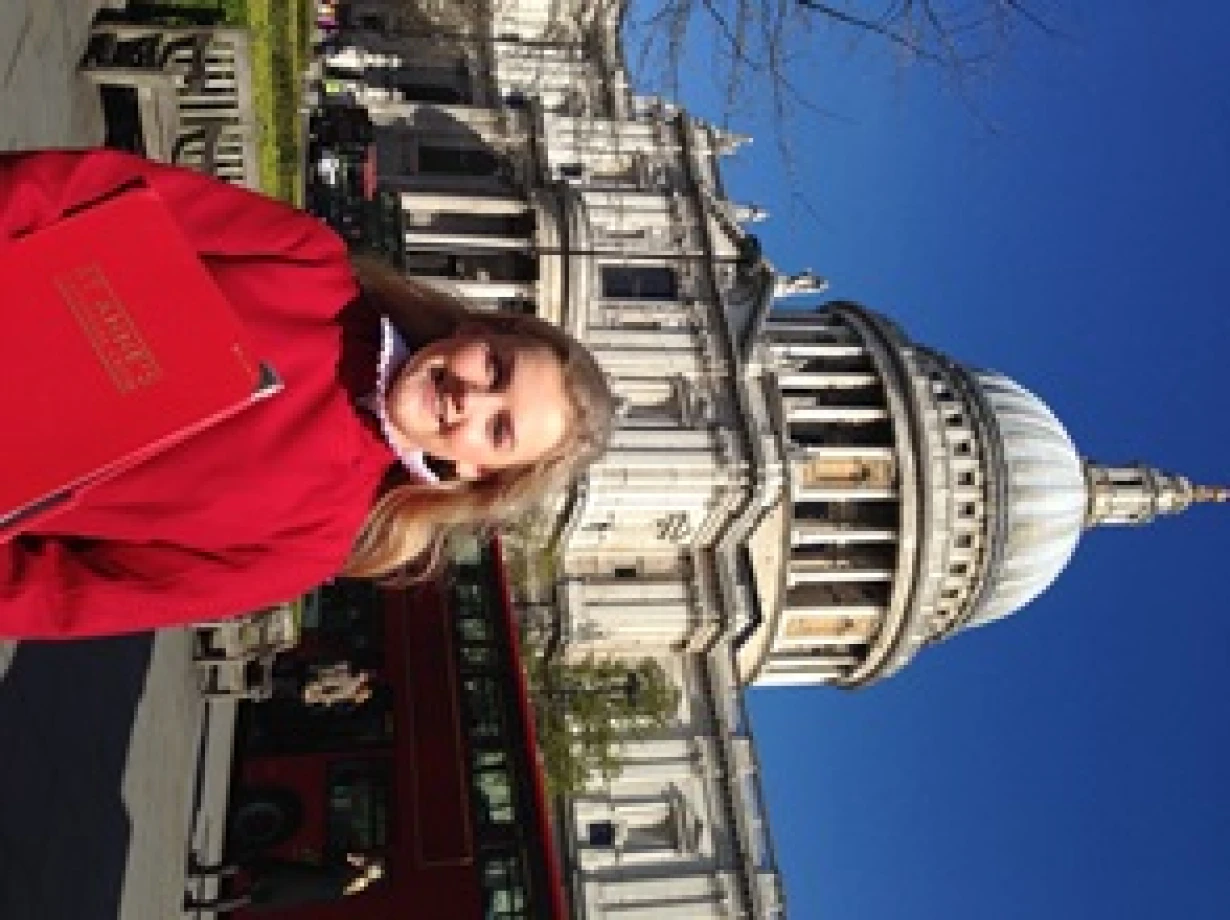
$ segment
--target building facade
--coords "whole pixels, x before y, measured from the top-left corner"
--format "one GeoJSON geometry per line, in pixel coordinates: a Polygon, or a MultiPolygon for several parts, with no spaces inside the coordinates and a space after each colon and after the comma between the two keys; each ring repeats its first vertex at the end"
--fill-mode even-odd
{"type": "Polygon", "coordinates": [[[761,215],[727,199],[718,162],[744,142],[660,100],[631,94],[619,46],[619,6],[522,2],[470,8],[373,2],[351,4],[351,25],[324,74],[330,89],[365,105],[375,125],[379,186],[401,196],[407,271],[492,309],[533,310],[585,340],[610,376],[624,409],[610,452],[557,510],[554,532],[563,566],[551,599],[566,654],[654,657],[680,686],[682,703],[669,732],[623,747],[621,776],[568,803],[561,833],[578,918],[783,917],[782,888],[772,855],[754,751],[739,691],[733,641],[757,616],[758,593],[745,548],[785,507],[784,455],[770,413],[772,382],[768,368],[748,360],[751,339],[773,302],[775,277],[744,226],[761,215]]]}
{"type": "Polygon", "coordinates": [[[575,0],[454,3],[365,0],[351,4],[351,26],[326,68],[330,88],[366,106],[376,127],[378,183],[401,199],[407,271],[492,309],[533,310],[587,342],[609,375],[624,408],[609,452],[552,513],[560,568],[545,598],[565,654],[657,659],[683,690],[672,729],[622,748],[622,774],[568,803],[560,821],[574,912],[578,918],[774,918],[786,915],[740,688],[752,684],[867,685],[902,668],[925,645],[1011,613],[1045,589],[1067,562],[1084,530],[1097,524],[1135,522],[1227,495],[1145,467],[1106,468],[1084,461],[1046,405],[1011,380],[974,371],[910,340],[887,319],[851,304],[795,307],[825,287],[810,273],[781,278],[766,260],[750,227],[764,213],[731,200],[721,178],[721,161],[744,142],[663,100],[632,93],[620,43],[621,4],[575,0]]]}

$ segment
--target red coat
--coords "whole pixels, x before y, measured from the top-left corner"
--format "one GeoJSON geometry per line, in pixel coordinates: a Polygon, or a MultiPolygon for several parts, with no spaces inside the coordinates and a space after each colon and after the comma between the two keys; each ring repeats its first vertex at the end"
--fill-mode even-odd
{"type": "MultiPolygon", "coordinates": [[[[342,381],[343,324],[350,342],[367,336],[354,322],[356,286],[342,242],[315,217],[198,174],[107,151],[0,156],[0,247],[59,218],[66,209],[141,175],[163,196],[205,264],[250,330],[255,345],[286,380],[283,393],[117,478],[88,490],[76,505],[0,546],[0,636],[60,638],[117,633],[232,616],[297,596],[338,572],[394,458],[365,415],[353,409],[352,393],[342,381]]],[[[354,360],[348,343],[345,380],[355,387],[354,360]]],[[[38,449],[7,444],[4,449],[38,449]]]]}

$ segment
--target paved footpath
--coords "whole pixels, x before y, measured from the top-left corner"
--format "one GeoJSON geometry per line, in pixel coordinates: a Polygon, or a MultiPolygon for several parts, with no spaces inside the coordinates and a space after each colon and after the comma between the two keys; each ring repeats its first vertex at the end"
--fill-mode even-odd
{"type": "MultiPolygon", "coordinates": [[[[0,644],[0,802],[0,917],[4,920],[173,920],[180,917],[189,848],[209,862],[220,857],[235,711],[233,703],[203,700],[192,661],[192,636],[185,630],[169,631],[85,642],[0,644]]],[[[198,895],[210,894],[197,884],[198,895]]]]}
{"type": "Polygon", "coordinates": [[[62,146],[84,146],[100,144],[103,136],[103,121],[96,90],[76,74],[75,67],[86,47],[90,24],[98,8],[124,6],[123,0],[0,0],[0,150],[62,146]]]}

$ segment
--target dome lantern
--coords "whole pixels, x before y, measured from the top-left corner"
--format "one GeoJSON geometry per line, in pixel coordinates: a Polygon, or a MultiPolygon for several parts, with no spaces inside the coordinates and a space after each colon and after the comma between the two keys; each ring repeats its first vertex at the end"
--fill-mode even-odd
{"type": "Polygon", "coordinates": [[[1132,525],[1150,523],[1160,514],[1178,514],[1197,503],[1223,503],[1230,499],[1230,489],[1222,487],[1195,486],[1185,477],[1167,473],[1143,464],[1118,467],[1087,464],[1086,472],[1089,491],[1089,504],[1086,526],[1113,525],[1132,525]]]}

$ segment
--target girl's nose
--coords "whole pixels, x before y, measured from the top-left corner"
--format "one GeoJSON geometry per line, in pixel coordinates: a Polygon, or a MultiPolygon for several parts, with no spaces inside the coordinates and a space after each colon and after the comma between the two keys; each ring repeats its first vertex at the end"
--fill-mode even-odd
{"type": "Polygon", "coordinates": [[[485,416],[498,400],[498,394],[491,393],[485,386],[479,386],[459,378],[453,378],[447,393],[446,401],[449,411],[448,423],[456,424],[485,416]]]}
{"type": "Polygon", "coordinates": [[[465,378],[450,373],[443,380],[441,389],[443,393],[446,410],[446,422],[455,423],[464,419],[467,413],[472,395],[475,391],[474,385],[465,378]]]}

